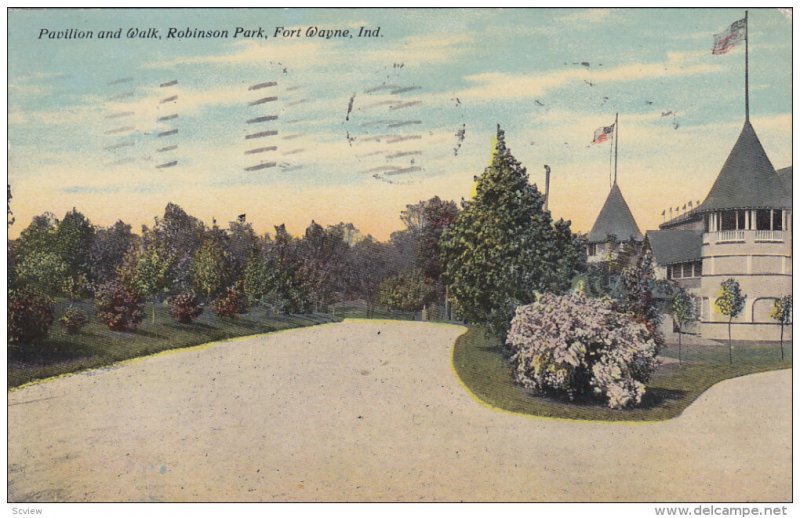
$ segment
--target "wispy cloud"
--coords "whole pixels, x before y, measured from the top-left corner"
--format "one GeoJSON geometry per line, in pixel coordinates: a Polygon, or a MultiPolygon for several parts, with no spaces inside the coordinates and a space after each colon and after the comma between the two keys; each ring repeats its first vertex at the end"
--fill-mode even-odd
{"type": "Polygon", "coordinates": [[[552,90],[570,83],[589,79],[596,82],[609,83],[627,82],[670,77],[681,77],[718,72],[722,69],[722,65],[702,62],[697,58],[701,53],[668,53],[666,61],[649,63],[629,64],[603,70],[590,71],[573,69],[531,74],[514,74],[495,72],[488,72],[468,76],[464,78],[475,85],[462,90],[458,95],[462,98],[477,101],[484,100],[533,98],[543,95],[552,90]]]}
{"type": "Polygon", "coordinates": [[[612,11],[611,9],[605,8],[598,8],[596,9],[589,9],[583,10],[560,17],[557,20],[558,22],[569,25],[572,29],[588,29],[594,24],[602,22],[608,18],[612,11]]]}

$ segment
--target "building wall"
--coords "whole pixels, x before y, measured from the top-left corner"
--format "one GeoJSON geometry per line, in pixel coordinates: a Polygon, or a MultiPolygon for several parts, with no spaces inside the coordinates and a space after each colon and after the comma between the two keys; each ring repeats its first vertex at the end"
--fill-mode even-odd
{"type": "MultiPolygon", "coordinates": [[[[775,299],[791,293],[792,288],[791,253],[792,231],[767,234],[757,231],[738,231],[724,233],[712,232],[704,234],[702,251],[703,261],[703,274],[699,290],[691,290],[703,298],[700,330],[704,338],[727,339],[727,326],[728,318],[720,313],[714,303],[719,294],[721,282],[729,278],[736,279],[747,298],[742,314],[733,321],[732,335],[735,339],[748,340],[775,340],[779,339],[780,327],[768,317],[775,299]]],[[[785,329],[785,339],[791,339],[791,325],[785,329]]]]}

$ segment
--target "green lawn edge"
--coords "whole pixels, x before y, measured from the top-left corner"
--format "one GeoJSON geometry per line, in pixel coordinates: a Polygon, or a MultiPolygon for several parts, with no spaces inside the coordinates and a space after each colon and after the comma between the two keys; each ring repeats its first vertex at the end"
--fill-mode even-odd
{"type": "MultiPolygon", "coordinates": [[[[665,421],[677,417],[710,387],[722,381],[742,376],[775,370],[792,369],[791,343],[784,344],[787,350],[786,360],[781,361],[778,344],[762,343],[736,343],[734,351],[734,365],[728,365],[728,345],[684,347],[682,365],[674,364],[661,365],[647,385],[647,392],[640,407],[620,410],[614,410],[600,405],[578,404],[536,396],[514,383],[510,366],[504,360],[496,339],[488,336],[481,328],[469,326],[466,332],[457,338],[452,349],[452,366],[460,381],[473,397],[491,408],[528,416],[583,421],[595,421],[637,423],[665,421]]],[[[671,346],[661,353],[669,359],[678,353],[671,346]]]]}
{"type": "Polygon", "coordinates": [[[112,367],[123,362],[176,350],[201,347],[242,337],[249,337],[305,327],[342,321],[341,317],[326,314],[294,315],[268,315],[265,311],[255,310],[232,319],[222,318],[206,313],[190,324],[176,324],[165,309],[160,307],[156,309],[155,323],[151,322],[150,307],[146,318],[136,331],[114,333],[98,322],[92,322],[75,335],[69,335],[53,327],[48,338],[41,343],[7,347],[7,390],[16,390],[27,385],[90,370],[112,367]]]}

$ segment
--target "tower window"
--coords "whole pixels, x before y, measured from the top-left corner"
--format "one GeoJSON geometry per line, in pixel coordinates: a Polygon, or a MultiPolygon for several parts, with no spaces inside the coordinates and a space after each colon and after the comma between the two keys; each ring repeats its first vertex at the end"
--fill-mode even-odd
{"type": "Polygon", "coordinates": [[[722,211],[720,220],[720,230],[724,231],[731,230],[736,230],[736,223],[737,225],[736,216],[736,211],[730,210],[725,210],[727,211],[722,211]]]}
{"type": "Polygon", "coordinates": [[[781,210],[772,210],[772,230],[783,230],[782,225],[783,219],[782,215],[783,211],[781,210]]]}
{"type": "Polygon", "coordinates": [[[756,211],[756,230],[770,230],[770,209],[760,209],[756,211]]]}

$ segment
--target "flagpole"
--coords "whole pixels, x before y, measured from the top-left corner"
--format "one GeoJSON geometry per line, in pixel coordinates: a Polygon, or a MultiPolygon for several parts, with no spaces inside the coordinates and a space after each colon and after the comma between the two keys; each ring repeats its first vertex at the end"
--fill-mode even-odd
{"type": "Polygon", "coordinates": [[[749,33],[748,16],[748,12],[746,9],[745,14],[745,98],[746,118],[746,122],[749,122],[749,33]]]}
{"type": "Polygon", "coordinates": [[[615,116],[614,137],[615,150],[614,163],[614,176],[613,185],[616,185],[617,181],[617,172],[618,150],[618,111],[615,116]]]}

